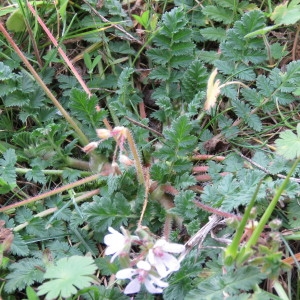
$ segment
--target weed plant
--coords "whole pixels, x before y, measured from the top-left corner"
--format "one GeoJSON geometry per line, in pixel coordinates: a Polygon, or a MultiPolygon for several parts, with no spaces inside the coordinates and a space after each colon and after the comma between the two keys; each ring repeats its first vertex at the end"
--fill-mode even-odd
{"type": "Polygon", "coordinates": [[[68,299],[163,299],[167,300],[230,299],[300,299],[299,263],[300,193],[300,136],[299,113],[300,81],[300,1],[174,0],[119,1],[115,0],[51,1],[8,0],[1,3],[0,14],[0,299],[68,299]]]}

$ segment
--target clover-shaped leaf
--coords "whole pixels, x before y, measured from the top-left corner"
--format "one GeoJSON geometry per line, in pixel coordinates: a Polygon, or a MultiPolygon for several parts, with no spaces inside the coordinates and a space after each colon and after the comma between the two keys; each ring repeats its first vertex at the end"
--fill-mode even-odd
{"type": "Polygon", "coordinates": [[[77,293],[77,289],[82,289],[90,286],[93,280],[92,276],[97,268],[92,257],[74,256],[69,257],[65,257],[57,261],[55,265],[52,265],[47,268],[44,277],[46,279],[51,279],[48,281],[43,283],[39,288],[38,295],[42,295],[46,294],[46,300],[57,299],[59,296],[63,298],[67,298],[77,293]]]}
{"type": "Polygon", "coordinates": [[[280,156],[281,155],[287,159],[294,159],[299,157],[300,155],[300,122],[297,126],[297,135],[290,130],[287,130],[281,133],[280,133],[279,137],[276,141],[277,152],[280,156]]]}

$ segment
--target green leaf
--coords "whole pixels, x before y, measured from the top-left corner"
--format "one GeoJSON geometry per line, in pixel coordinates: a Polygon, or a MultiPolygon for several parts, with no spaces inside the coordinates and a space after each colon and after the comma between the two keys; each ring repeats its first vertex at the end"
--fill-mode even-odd
{"type": "Polygon", "coordinates": [[[259,268],[250,266],[243,266],[233,271],[227,271],[227,273],[223,275],[220,274],[214,275],[200,283],[197,290],[194,290],[189,293],[185,299],[188,300],[194,300],[199,299],[199,295],[201,295],[201,299],[209,300],[222,299],[225,292],[228,296],[237,294],[242,291],[248,291],[252,289],[263,280],[266,276],[261,272],[259,268]]]}
{"type": "Polygon", "coordinates": [[[36,282],[42,282],[43,278],[43,274],[44,274],[42,270],[44,267],[42,260],[34,258],[25,258],[15,263],[11,264],[9,268],[10,272],[6,278],[7,282],[4,287],[6,292],[11,293],[17,290],[22,291],[25,287],[30,286],[36,282]]]}
{"type": "Polygon", "coordinates": [[[206,69],[204,65],[201,61],[197,60],[195,60],[186,71],[184,74],[182,82],[183,96],[185,97],[185,101],[190,102],[192,101],[195,95],[202,91],[206,91],[206,87],[208,78],[208,75],[206,69]]]}
{"type": "Polygon", "coordinates": [[[205,40],[221,42],[226,36],[226,30],[222,28],[218,27],[217,28],[213,27],[208,27],[200,30],[201,35],[205,38],[205,40]]]}
{"type": "Polygon", "coordinates": [[[28,300],[40,300],[37,294],[33,288],[31,286],[27,286],[26,289],[26,295],[28,298],[28,300]]]}
{"type": "Polygon", "coordinates": [[[25,31],[26,27],[24,17],[22,13],[21,9],[17,9],[10,15],[6,22],[7,29],[16,32],[21,32],[25,31]]]}
{"type": "Polygon", "coordinates": [[[216,21],[221,22],[225,24],[229,24],[232,23],[233,19],[232,18],[233,15],[231,10],[217,6],[208,5],[204,7],[202,11],[204,15],[205,15],[211,19],[216,21]]]}
{"type": "Polygon", "coordinates": [[[15,165],[17,161],[17,158],[14,149],[9,149],[3,153],[3,159],[0,159],[0,177],[10,185],[15,185],[16,183],[16,179],[17,175],[16,174],[15,165]]]}
{"type": "Polygon", "coordinates": [[[292,0],[290,3],[287,1],[284,3],[277,6],[276,7],[271,15],[271,19],[277,24],[281,25],[281,24],[285,25],[289,25],[294,24],[300,20],[300,4],[299,6],[300,1],[298,0],[292,0]]]}
{"type": "Polygon", "coordinates": [[[119,227],[123,224],[127,224],[127,220],[131,215],[131,208],[126,199],[121,193],[117,193],[115,197],[94,197],[94,202],[89,204],[85,204],[82,206],[83,214],[91,225],[96,231],[105,231],[110,226],[119,227]]]}
{"type": "Polygon", "coordinates": [[[169,12],[165,13],[162,18],[163,24],[164,26],[161,32],[167,36],[172,36],[176,33],[183,28],[184,28],[187,23],[186,15],[184,11],[180,8],[176,7],[169,12]]]}
{"type": "Polygon", "coordinates": [[[11,185],[6,182],[6,181],[1,178],[0,179],[0,194],[5,194],[12,190],[13,190],[14,187],[16,187],[16,185],[11,185]]]}
{"type": "Polygon", "coordinates": [[[16,74],[13,73],[10,67],[6,65],[2,62],[0,62],[0,80],[3,81],[10,79],[12,79],[16,77],[16,74]]]}
{"type": "Polygon", "coordinates": [[[72,113],[77,119],[81,121],[85,124],[90,124],[95,127],[96,129],[98,125],[100,120],[106,115],[105,110],[101,110],[99,113],[96,109],[97,103],[98,105],[98,100],[96,96],[94,95],[89,98],[87,94],[83,91],[76,88],[75,88],[71,90],[70,97],[71,102],[70,103],[70,108],[72,113]]]}
{"type": "Polygon", "coordinates": [[[45,184],[47,179],[46,178],[45,174],[42,171],[38,166],[34,166],[31,170],[26,173],[25,176],[28,181],[32,181],[36,183],[38,183],[45,184]]]}
{"type": "Polygon", "coordinates": [[[300,122],[297,126],[297,135],[290,130],[286,130],[286,131],[280,133],[279,138],[275,141],[276,147],[276,152],[280,155],[281,155],[287,159],[292,159],[299,158],[300,154],[300,122]]]}
{"type": "Polygon", "coordinates": [[[170,209],[171,212],[183,218],[184,219],[189,219],[191,220],[196,217],[198,212],[193,201],[195,198],[196,194],[192,191],[187,190],[189,191],[184,191],[175,196],[174,200],[175,206],[174,208],[170,209]]]}
{"type": "Polygon", "coordinates": [[[51,279],[48,281],[43,283],[38,289],[38,295],[46,295],[46,299],[52,299],[60,297],[67,298],[77,293],[77,289],[82,289],[90,286],[93,281],[92,275],[93,275],[97,268],[92,257],[74,256],[69,257],[65,257],[57,261],[55,265],[52,265],[46,268],[44,279],[51,279]]]}
{"type": "Polygon", "coordinates": [[[139,23],[140,24],[146,29],[147,29],[149,20],[150,11],[148,10],[147,10],[143,12],[141,16],[136,15],[132,14],[132,15],[139,23]]]}
{"type": "Polygon", "coordinates": [[[172,54],[168,51],[161,49],[151,49],[147,51],[147,54],[152,61],[157,64],[164,65],[166,65],[170,60],[172,56],[172,54]]]}

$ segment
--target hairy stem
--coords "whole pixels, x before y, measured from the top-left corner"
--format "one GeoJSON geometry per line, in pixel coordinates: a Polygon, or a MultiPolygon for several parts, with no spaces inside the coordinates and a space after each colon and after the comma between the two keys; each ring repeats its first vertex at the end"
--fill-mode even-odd
{"type": "Polygon", "coordinates": [[[63,186],[47,192],[41,194],[28,199],[20,202],[16,203],[0,208],[0,212],[4,212],[19,207],[32,203],[36,201],[41,200],[60,193],[62,192],[73,188],[87,183],[93,181],[97,180],[101,174],[98,173],[77,181],[63,186]]]}

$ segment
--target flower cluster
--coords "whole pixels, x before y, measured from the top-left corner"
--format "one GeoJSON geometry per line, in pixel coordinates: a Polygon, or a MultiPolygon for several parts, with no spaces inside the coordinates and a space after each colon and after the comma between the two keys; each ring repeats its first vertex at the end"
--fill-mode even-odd
{"type": "Polygon", "coordinates": [[[130,159],[127,155],[123,154],[124,148],[124,144],[127,139],[129,134],[127,129],[125,127],[121,126],[117,126],[111,130],[105,129],[97,129],[96,131],[97,135],[100,139],[99,141],[95,141],[91,142],[84,147],[83,150],[85,153],[89,153],[96,149],[102,141],[113,137],[117,141],[117,145],[115,151],[113,159],[113,162],[116,166],[116,156],[118,148],[120,149],[119,159],[118,159],[120,163],[125,165],[130,166],[134,164],[134,161],[130,159]]]}
{"type": "Polygon", "coordinates": [[[139,228],[134,236],[121,227],[122,234],[110,227],[109,230],[110,234],[106,235],[103,242],[107,245],[105,252],[106,255],[112,255],[111,262],[117,257],[119,257],[120,261],[126,268],[123,269],[117,272],[116,277],[118,279],[130,279],[129,283],[126,287],[124,291],[125,294],[131,294],[139,292],[143,284],[149,292],[153,294],[158,293],[162,293],[163,289],[168,286],[168,283],[162,280],[163,279],[173,272],[179,270],[180,264],[176,257],[170,253],[176,254],[183,252],[185,248],[183,245],[168,242],[163,238],[155,241],[150,233],[144,228],[139,228]],[[132,244],[136,244],[140,246],[140,253],[136,253],[136,256],[132,259],[130,259],[130,251],[132,244]]]}

